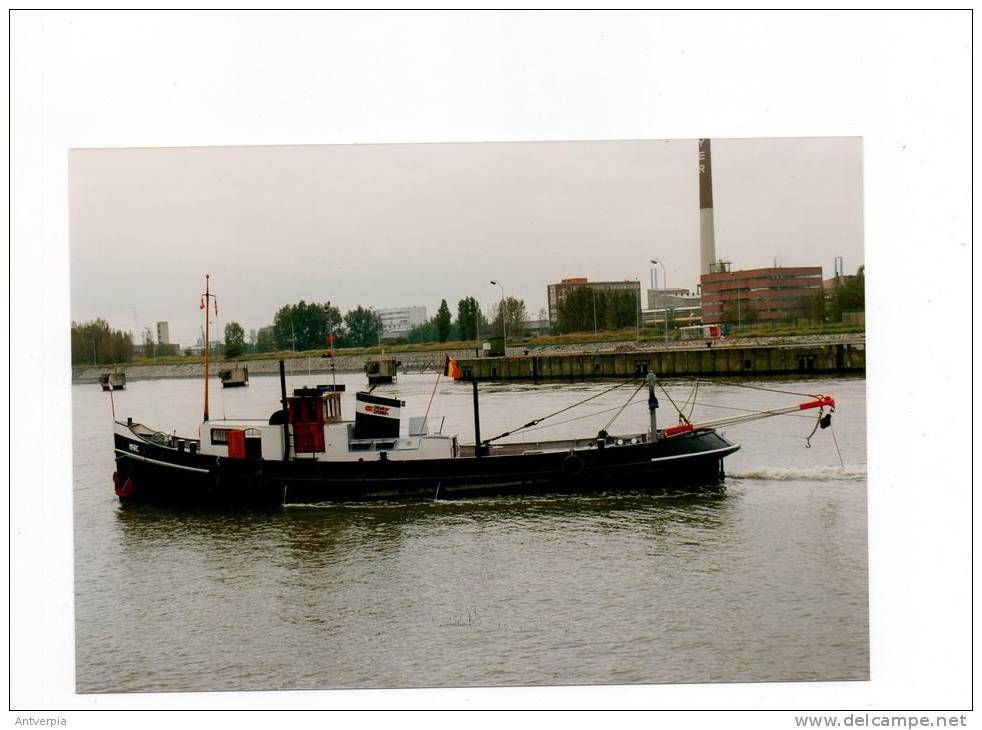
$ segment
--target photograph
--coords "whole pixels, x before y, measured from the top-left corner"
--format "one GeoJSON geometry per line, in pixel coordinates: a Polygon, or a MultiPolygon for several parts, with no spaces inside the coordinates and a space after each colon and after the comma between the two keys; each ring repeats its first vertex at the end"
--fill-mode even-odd
{"type": "Polygon", "coordinates": [[[73,149],[69,158],[76,678],[79,693],[861,680],[869,677],[862,141],[858,137],[113,149],[73,149]]]}
{"type": "Polygon", "coordinates": [[[505,710],[516,726],[541,726],[540,711],[562,714],[564,728],[616,722],[619,727],[965,727],[973,709],[973,454],[972,11],[963,11],[15,9],[9,12],[8,432],[8,716],[13,726],[142,727],[396,721],[437,730],[505,710]]]}

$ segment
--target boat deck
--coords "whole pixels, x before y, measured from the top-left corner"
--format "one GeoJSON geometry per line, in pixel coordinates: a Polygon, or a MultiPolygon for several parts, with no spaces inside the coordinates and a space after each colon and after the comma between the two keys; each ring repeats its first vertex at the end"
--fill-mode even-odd
{"type": "MultiPolygon", "coordinates": [[[[491,445],[488,456],[495,456],[518,455],[530,453],[560,452],[572,449],[578,450],[596,447],[597,442],[595,438],[569,439],[499,444],[491,445]]],[[[611,446],[647,442],[647,434],[632,434],[617,436],[608,436],[606,443],[611,446]]],[[[459,457],[474,457],[474,445],[460,445],[459,450],[459,457]]]]}

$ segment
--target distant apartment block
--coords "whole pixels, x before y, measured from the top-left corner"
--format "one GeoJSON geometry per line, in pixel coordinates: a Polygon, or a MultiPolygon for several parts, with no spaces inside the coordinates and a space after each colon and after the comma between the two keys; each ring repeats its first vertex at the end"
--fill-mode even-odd
{"type": "Polygon", "coordinates": [[[753,318],[761,322],[774,322],[797,317],[810,317],[814,309],[815,299],[823,288],[822,267],[776,267],[735,271],[731,271],[728,262],[714,263],[712,273],[701,275],[702,317],[704,324],[717,324],[723,322],[737,323],[753,318]]]}
{"type": "Polygon", "coordinates": [[[641,291],[640,281],[634,280],[612,281],[601,281],[591,282],[584,277],[562,279],[559,283],[547,284],[548,317],[551,325],[559,324],[559,307],[576,287],[585,287],[595,290],[628,290],[634,292],[639,308],[641,303],[640,295],[641,291]]]}
{"type": "Polygon", "coordinates": [[[169,333],[169,325],[167,321],[156,322],[156,331],[158,344],[170,344],[169,333]]]}
{"type": "Polygon", "coordinates": [[[412,328],[427,321],[426,306],[411,306],[398,308],[376,309],[382,323],[382,337],[391,339],[407,335],[412,328]]]}

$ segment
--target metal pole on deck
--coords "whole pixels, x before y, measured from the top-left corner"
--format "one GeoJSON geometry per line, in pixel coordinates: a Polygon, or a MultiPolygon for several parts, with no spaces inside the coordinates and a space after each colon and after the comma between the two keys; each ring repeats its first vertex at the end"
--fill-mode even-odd
{"type": "Polygon", "coordinates": [[[658,441],[658,435],[656,419],[656,414],[658,406],[658,401],[654,391],[657,384],[657,377],[654,373],[649,371],[646,376],[645,381],[648,386],[648,400],[650,424],[650,432],[649,437],[651,442],[658,441]]]}
{"type": "Polygon", "coordinates": [[[480,432],[479,402],[478,397],[478,383],[476,379],[472,380],[473,392],[473,404],[475,431],[475,456],[478,457],[483,455],[482,450],[480,432]]]}
{"type": "Polygon", "coordinates": [[[284,461],[289,460],[290,442],[288,408],[285,374],[285,364],[282,358],[279,362],[279,372],[281,391],[281,399],[283,418],[284,440],[284,461]]]}

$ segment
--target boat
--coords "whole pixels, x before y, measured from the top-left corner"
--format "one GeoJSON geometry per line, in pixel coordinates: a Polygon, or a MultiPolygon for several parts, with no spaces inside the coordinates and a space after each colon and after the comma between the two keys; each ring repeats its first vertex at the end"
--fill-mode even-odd
{"type": "Polygon", "coordinates": [[[379,358],[366,361],[365,366],[365,371],[370,385],[389,384],[396,382],[397,376],[397,368],[402,363],[389,358],[384,358],[380,356],[379,358]]]}
{"type": "Polygon", "coordinates": [[[223,387],[243,387],[248,385],[249,379],[248,368],[236,362],[233,368],[219,370],[219,378],[223,387]]]}
{"type": "Polygon", "coordinates": [[[125,372],[116,370],[104,373],[100,375],[99,381],[103,391],[125,390],[126,382],[125,372]]]}
{"type": "MultiPolygon", "coordinates": [[[[279,362],[281,406],[267,418],[209,420],[206,354],[204,416],[195,437],[179,437],[132,420],[114,420],[115,492],[120,502],[216,508],[261,507],[360,500],[439,499],[488,495],[585,492],[671,492],[721,489],[724,459],[741,448],[717,431],[718,426],[814,408],[819,410],[818,426],[827,427],[836,403],[824,394],[787,408],[734,416],[711,423],[692,424],[677,407],[680,423],[666,428],[658,428],[657,376],[647,372],[627,401],[604,428],[583,438],[508,442],[500,441],[580,404],[575,404],[488,439],[481,438],[478,382],[473,380],[474,443],[461,443],[457,436],[430,426],[427,415],[402,421],[403,400],[366,391],[355,393],[355,418],[346,421],[341,411],[343,384],[298,388],[287,394],[284,361],[279,362]],[[647,384],[649,422],[647,431],[615,434],[607,430],[647,384]]],[[[443,374],[460,379],[460,367],[447,355],[443,374]]],[[[609,391],[638,381],[615,384],[609,391]]]]}

